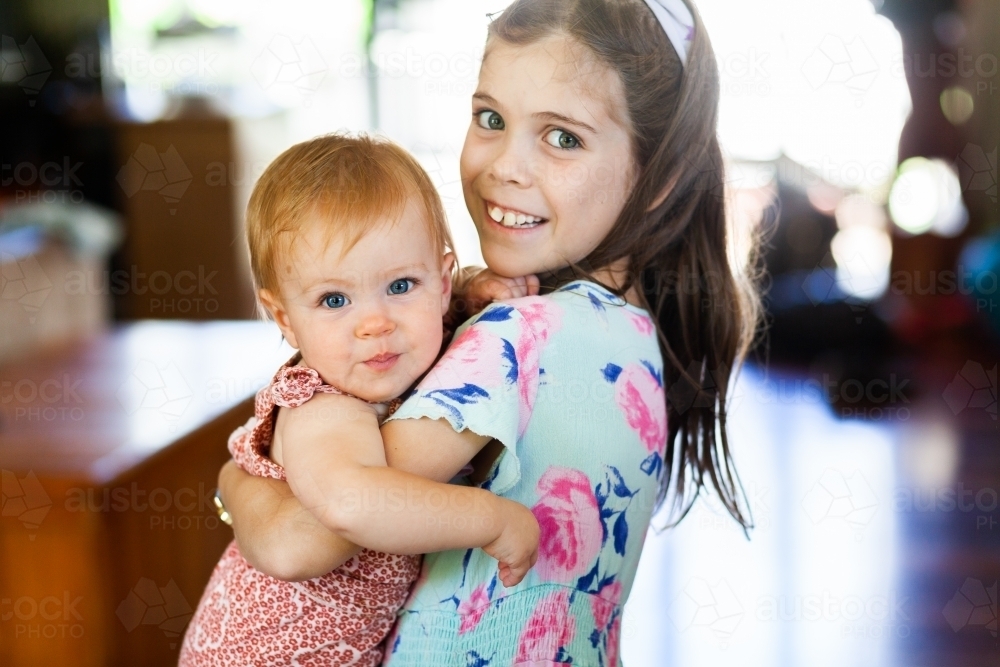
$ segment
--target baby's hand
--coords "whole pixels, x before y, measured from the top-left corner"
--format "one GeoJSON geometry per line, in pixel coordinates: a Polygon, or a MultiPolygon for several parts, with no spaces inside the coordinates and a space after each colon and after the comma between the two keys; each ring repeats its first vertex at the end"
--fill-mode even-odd
{"type": "Polygon", "coordinates": [[[506,520],[499,537],[484,548],[485,552],[499,561],[499,578],[505,587],[513,587],[521,581],[538,559],[539,526],[531,511],[521,504],[501,498],[504,505],[501,516],[506,520]]]}
{"type": "Polygon", "coordinates": [[[533,274],[516,278],[507,278],[499,275],[488,269],[483,269],[468,280],[464,287],[465,313],[470,316],[477,313],[490,303],[494,301],[538,295],[539,291],[539,278],[533,274]]]}

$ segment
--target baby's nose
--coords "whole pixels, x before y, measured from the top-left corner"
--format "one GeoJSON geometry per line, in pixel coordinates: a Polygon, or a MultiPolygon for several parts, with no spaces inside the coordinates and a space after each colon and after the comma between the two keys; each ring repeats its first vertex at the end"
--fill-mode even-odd
{"type": "Polygon", "coordinates": [[[392,332],[396,327],[394,321],[383,313],[372,313],[362,318],[357,328],[357,335],[362,338],[382,336],[392,332]]]}

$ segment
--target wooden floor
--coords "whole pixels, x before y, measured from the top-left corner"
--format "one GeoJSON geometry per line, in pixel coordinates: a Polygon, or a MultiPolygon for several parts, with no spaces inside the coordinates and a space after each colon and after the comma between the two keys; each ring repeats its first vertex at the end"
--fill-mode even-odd
{"type": "Polygon", "coordinates": [[[623,623],[623,663],[628,667],[694,666],[789,667],[1000,667],[997,584],[1000,573],[1000,434],[998,430],[996,360],[958,358],[895,366],[906,373],[869,373],[865,381],[750,369],[743,373],[734,402],[732,429],[737,461],[757,525],[749,541],[715,504],[703,503],[676,529],[649,536],[623,623]],[[832,408],[823,396],[835,398],[832,408]]]}

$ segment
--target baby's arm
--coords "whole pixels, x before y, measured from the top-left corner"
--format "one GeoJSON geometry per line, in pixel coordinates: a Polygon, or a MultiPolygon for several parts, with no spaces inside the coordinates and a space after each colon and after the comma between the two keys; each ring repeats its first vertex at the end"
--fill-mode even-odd
{"type": "Polygon", "coordinates": [[[286,415],[292,419],[279,419],[278,432],[282,440],[283,463],[292,492],[327,528],[349,541],[376,550],[401,554],[415,554],[459,548],[481,547],[501,562],[501,579],[506,586],[517,584],[536,561],[538,526],[531,512],[521,505],[478,488],[441,483],[388,467],[376,413],[370,406],[347,396],[321,395],[310,400],[311,414],[338,415],[333,419],[310,418],[308,414],[286,415]]]}
{"type": "Polygon", "coordinates": [[[278,579],[289,581],[301,581],[320,576],[340,566],[362,549],[327,529],[315,516],[303,507],[286,482],[247,474],[230,459],[219,472],[218,484],[228,509],[239,508],[231,513],[233,521],[233,529],[242,554],[254,568],[278,579]]]}

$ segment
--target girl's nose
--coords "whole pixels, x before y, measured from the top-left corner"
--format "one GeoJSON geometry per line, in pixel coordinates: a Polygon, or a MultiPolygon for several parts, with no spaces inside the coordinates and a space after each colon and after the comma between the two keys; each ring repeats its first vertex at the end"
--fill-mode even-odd
{"type": "Polygon", "coordinates": [[[532,176],[530,162],[530,146],[526,145],[525,139],[516,137],[511,132],[505,138],[498,153],[490,165],[488,170],[489,176],[500,183],[522,187],[528,187],[532,181],[532,176]]]}

